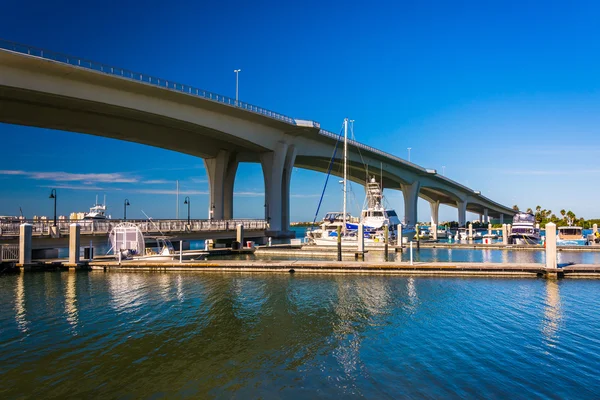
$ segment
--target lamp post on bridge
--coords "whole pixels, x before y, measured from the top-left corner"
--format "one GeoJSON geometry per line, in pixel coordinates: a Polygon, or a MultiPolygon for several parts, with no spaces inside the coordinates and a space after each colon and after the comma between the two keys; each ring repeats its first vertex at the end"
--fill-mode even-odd
{"type": "Polygon", "coordinates": [[[56,227],[57,215],[56,217],[57,198],[57,194],[56,189],[52,189],[49,197],[50,199],[54,199],[54,211],[53,226],[56,227]]]}
{"type": "Polygon", "coordinates": [[[410,163],[410,155],[411,147],[409,147],[407,148],[408,152],[408,160],[410,163]]]}
{"type": "Polygon", "coordinates": [[[126,200],[125,198],[124,203],[124,215],[123,219],[126,220],[127,220],[126,213],[127,206],[130,206],[130,204],[127,198],[126,200]]]}
{"type": "Polygon", "coordinates": [[[189,196],[186,196],[185,198],[184,205],[186,205],[188,206],[187,221],[188,225],[190,225],[190,200],[189,196]]]}
{"type": "Polygon", "coordinates": [[[235,105],[238,106],[238,96],[239,90],[238,92],[239,84],[239,72],[241,72],[241,69],[236,69],[235,68],[234,73],[236,73],[236,94],[235,105]]]}

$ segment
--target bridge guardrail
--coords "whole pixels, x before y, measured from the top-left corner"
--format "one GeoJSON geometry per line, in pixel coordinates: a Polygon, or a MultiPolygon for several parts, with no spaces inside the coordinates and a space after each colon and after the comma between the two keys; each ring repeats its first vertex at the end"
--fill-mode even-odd
{"type": "MultiPolygon", "coordinates": [[[[80,231],[82,235],[107,234],[118,224],[122,222],[127,222],[136,224],[143,233],[152,234],[159,234],[162,232],[166,234],[199,232],[222,231],[232,231],[236,229],[237,225],[243,224],[245,230],[268,230],[268,225],[267,220],[235,219],[229,220],[191,220],[189,226],[186,220],[129,220],[125,221],[119,220],[57,220],[57,228],[61,235],[69,235],[69,224],[76,223],[80,225],[80,231]]],[[[29,220],[20,222],[0,222],[0,237],[11,237],[18,236],[20,232],[20,225],[25,222],[30,223],[33,227],[32,231],[34,236],[50,236],[53,224],[53,220],[34,221],[29,220]]]]}
{"type": "Polygon", "coordinates": [[[4,244],[0,245],[0,262],[7,261],[17,261],[19,258],[19,245],[17,244],[4,244]]]}
{"type": "Polygon", "coordinates": [[[241,109],[295,125],[295,119],[285,115],[225,96],[183,84],[108,65],[64,54],[9,41],[0,39],[0,49],[3,49],[42,58],[53,61],[99,72],[123,78],[137,81],[151,85],[177,91],[241,109]]]}

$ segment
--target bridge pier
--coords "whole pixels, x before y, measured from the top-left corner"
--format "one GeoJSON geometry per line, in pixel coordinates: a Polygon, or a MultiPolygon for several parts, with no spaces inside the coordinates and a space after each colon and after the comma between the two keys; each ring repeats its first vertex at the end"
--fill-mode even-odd
{"type": "Polygon", "coordinates": [[[434,225],[438,225],[439,223],[439,211],[440,201],[430,201],[429,204],[430,204],[431,216],[431,222],[432,226],[434,225]]]}
{"type": "Polygon", "coordinates": [[[458,217],[458,222],[460,227],[465,227],[466,221],[466,208],[467,204],[466,201],[457,201],[458,217]]]}
{"type": "Polygon", "coordinates": [[[260,158],[263,172],[265,191],[265,218],[269,224],[268,236],[289,236],[289,197],[291,174],[295,160],[296,154],[295,146],[283,142],[279,142],[274,151],[260,154],[260,158]]]}
{"type": "Polygon", "coordinates": [[[208,219],[225,219],[227,213],[231,219],[233,212],[233,187],[238,164],[235,154],[229,151],[220,149],[216,157],[203,159],[208,176],[209,186],[209,202],[208,219]]]}
{"type": "Polygon", "coordinates": [[[402,184],[401,189],[404,199],[404,203],[405,213],[404,217],[406,225],[415,225],[417,222],[417,203],[419,195],[420,185],[420,181],[417,180],[411,184],[402,184]]]}
{"type": "Polygon", "coordinates": [[[485,223],[489,223],[488,210],[487,208],[484,208],[483,221],[481,222],[485,223]]]}

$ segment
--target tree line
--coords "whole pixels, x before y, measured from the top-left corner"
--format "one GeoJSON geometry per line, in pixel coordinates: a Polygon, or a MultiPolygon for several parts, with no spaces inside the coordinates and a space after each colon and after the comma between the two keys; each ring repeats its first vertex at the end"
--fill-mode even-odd
{"type": "MultiPolygon", "coordinates": [[[[578,217],[573,211],[569,210],[561,209],[558,216],[550,210],[544,209],[539,205],[535,207],[535,211],[530,208],[527,208],[526,212],[534,215],[536,222],[540,224],[540,227],[545,227],[546,223],[552,222],[559,226],[567,226],[569,225],[580,226],[585,229],[592,228],[593,224],[597,224],[600,225],[600,219],[593,219],[587,220],[582,217],[578,217]]],[[[516,211],[520,211],[519,206],[515,205],[511,208],[516,211]]]]}

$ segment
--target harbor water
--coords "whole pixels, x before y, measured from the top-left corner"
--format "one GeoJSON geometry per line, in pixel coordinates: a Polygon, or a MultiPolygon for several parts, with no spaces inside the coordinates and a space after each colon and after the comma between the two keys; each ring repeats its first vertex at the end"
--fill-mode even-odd
{"type": "Polygon", "coordinates": [[[0,276],[0,329],[3,339],[0,348],[0,395],[4,398],[201,398],[404,398],[599,398],[600,382],[597,372],[600,365],[600,281],[523,279],[437,278],[334,274],[328,275],[224,273],[133,273],[95,271],[28,273],[0,276]]]}

